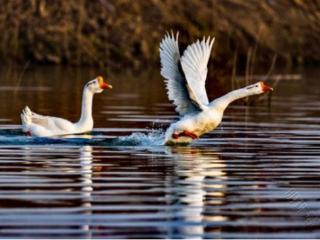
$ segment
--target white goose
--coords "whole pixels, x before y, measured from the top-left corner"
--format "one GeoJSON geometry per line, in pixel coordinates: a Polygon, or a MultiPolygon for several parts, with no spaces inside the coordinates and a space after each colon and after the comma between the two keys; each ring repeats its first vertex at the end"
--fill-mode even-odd
{"type": "Polygon", "coordinates": [[[206,133],[210,132],[218,126],[222,119],[224,111],[230,103],[238,99],[253,95],[259,94],[273,90],[272,88],[261,82],[236,90],[232,91],[225,95],[209,103],[205,87],[205,83],[207,75],[207,66],[214,40],[209,37],[200,41],[195,42],[187,47],[180,59],[178,42],[178,32],[176,36],[168,34],[163,39],[160,44],[161,75],[165,78],[166,86],[169,100],[172,100],[176,106],[176,110],[179,114],[181,118],[167,129],[165,136],[165,144],[169,145],[173,144],[182,143],[186,144],[206,133]]]}
{"type": "Polygon", "coordinates": [[[28,106],[25,107],[21,114],[22,128],[23,132],[30,136],[47,137],[74,134],[78,134],[88,132],[93,129],[92,106],[93,99],[93,95],[97,93],[101,93],[105,89],[112,88],[112,86],[104,82],[103,78],[100,76],[90,81],[84,86],[82,100],[81,116],[79,121],[75,123],[69,121],[61,118],[40,115],[32,112],[28,106]]]}

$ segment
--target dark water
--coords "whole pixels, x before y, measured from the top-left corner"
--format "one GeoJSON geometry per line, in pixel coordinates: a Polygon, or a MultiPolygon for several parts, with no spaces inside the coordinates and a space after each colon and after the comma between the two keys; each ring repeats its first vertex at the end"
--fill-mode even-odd
{"type": "MultiPolygon", "coordinates": [[[[320,238],[320,87],[317,70],[302,72],[303,80],[291,81],[281,81],[273,94],[271,108],[265,103],[247,107],[240,103],[233,104],[227,111],[222,124],[218,129],[186,147],[166,147],[162,145],[164,130],[175,117],[172,105],[168,103],[162,82],[157,72],[153,74],[110,76],[115,89],[96,96],[94,102],[95,129],[92,135],[47,139],[22,136],[19,127],[19,112],[26,103],[34,110],[43,114],[62,116],[75,121],[79,115],[82,84],[97,74],[95,70],[38,67],[29,69],[23,75],[3,68],[0,80],[0,233],[0,238],[49,238],[236,238],[320,238]]],[[[214,89],[214,84],[210,88],[210,95],[223,93],[224,89],[214,89]]]]}

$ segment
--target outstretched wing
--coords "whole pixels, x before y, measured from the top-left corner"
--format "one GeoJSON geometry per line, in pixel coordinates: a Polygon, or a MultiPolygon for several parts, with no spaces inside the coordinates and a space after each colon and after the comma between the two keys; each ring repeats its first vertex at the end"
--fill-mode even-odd
{"type": "Polygon", "coordinates": [[[181,58],[181,63],[186,79],[190,97],[193,101],[198,103],[199,105],[206,106],[209,102],[205,88],[205,83],[207,75],[207,66],[211,51],[214,42],[214,38],[210,39],[209,36],[206,40],[204,37],[202,41],[198,41],[188,46],[184,52],[181,58]]]}
{"type": "Polygon", "coordinates": [[[180,115],[184,115],[190,112],[198,111],[200,110],[196,103],[192,101],[190,97],[186,80],[183,74],[179,71],[180,57],[179,49],[178,44],[178,32],[175,38],[173,34],[167,34],[161,42],[160,45],[161,74],[165,79],[168,97],[176,106],[176,110],[180,115]]]}

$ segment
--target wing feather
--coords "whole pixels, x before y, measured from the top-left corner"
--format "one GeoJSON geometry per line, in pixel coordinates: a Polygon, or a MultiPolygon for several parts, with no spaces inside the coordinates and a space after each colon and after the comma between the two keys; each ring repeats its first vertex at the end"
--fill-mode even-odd
{"type": "Polygon", "coordinates": [[[205,39],[204,37],[202,41],[197,40],[196,42],[188,46],[184,52],[181,58],[181,62],[182,68],[184,72],[188,86],[191,99],[199,104],[200,108],[209,104],[209,102],[205,88],[205,83],[207,75],[207,66],[211,51],[214,42],[214,38],[207,37],[209,38],[205,39]]]}
{"type": "Polygon", "coordinates": [[[30,112],[32,113],[31,117],[32,121],[32,123],[39,125],[45,128],[54,130],[59,131],[67,131],[71,129],[73,125],[70,121],[60,118],[56,117],[46,116],[41,115],[34,112],[30,112]]]}
{"type": "Polygon", "coordinates": [[[165,79],[168,97],[176,106],[176,110],[180,115],[184,115],[190,112],[200,111],[198,104],[190,98],[189,91],[186,80],[183,74],[179,70],[180,59],[180,55],[178,43],[178,32],[175,37],[172,33],[166,35],[160,44],[160,52],[161,70],[161,74],[165,79]]]}

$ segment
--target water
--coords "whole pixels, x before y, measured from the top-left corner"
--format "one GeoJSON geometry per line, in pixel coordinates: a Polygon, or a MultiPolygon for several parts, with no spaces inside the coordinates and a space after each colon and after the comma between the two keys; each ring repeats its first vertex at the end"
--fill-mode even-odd
{"type": "MultiPolygon", "coordinates": [[[[270,109],[265,102],[249,108],[238,102],[232,105],[227,111],[221,126],[213,132],[185,147],[167,147],[162,145],[164,130],[176,117],[172,106],[168,103],[162,82],[157,72],[137,76],[124,74],[110,77],[115,89],[96,96],[94,102],[95,129],[91,135],[82,135],[69,138],[35,138],[22,136],[19,126],[19,113],[26,104],[39,113],[66,117],[75,121],[79,116],[82,85],[97,73],[92,69],[83,69],[40,67],[30,69],[19,75],[14,71],[2,70],[0,96],[0,238],[7,238],[158,238],[282,238],[320,238],[320,232],[320,116],[320,90],[316,71],[304,72],[302,80],[280,82],[273,95],[270,109]]],[[[214,84],[209,88],[210,96],[221,93],[223,89],[215,89],[214,84]]]]}

